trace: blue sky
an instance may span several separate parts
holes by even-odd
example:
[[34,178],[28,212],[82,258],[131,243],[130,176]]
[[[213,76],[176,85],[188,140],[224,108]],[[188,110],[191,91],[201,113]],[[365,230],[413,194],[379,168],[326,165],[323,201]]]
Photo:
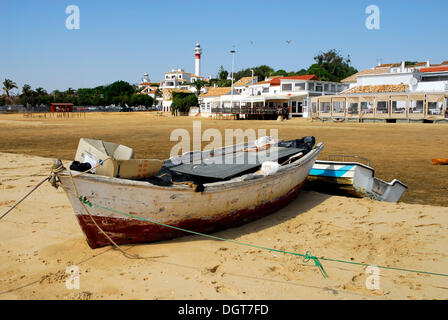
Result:
[[[425,0],[336,0],[304,1],[298,0],[268,1],[262,0],[192,1],[172,1],[38,0],[0,0],[0,79],[9,78],[15,81],[20,87],[27,83],[34,87],[43,87],[48,90],[87,87],[92,87],[121,80],[136,84],[145,72],[149,73],[152,81],[162,80],[163,73],[173,68],[181,68],[194,73],[194,47],[197,40],[203,49],[202,64],[202,75],[216,75],[220,66],[231,69],[231,57],[229,50],[236,46],[235,70],[265,64],[277,69],[296,71],[313,63],[313,57],[320,51],[336,48],[345,56],[350,55],[354,66],[358,69],[371,68],[381,58],[384,63],[405,60],[431,61],[437,63],[448,59],[447,22],[448,0]],[[364,11],[368,5],[377,5],[380,9],[380,30],[369,30],[364,26],[367,15]],[[74,4],[80,8],[80,30],[66,30],[66,6]],[[291,44],[287,45],[286,40],[292,40]]]

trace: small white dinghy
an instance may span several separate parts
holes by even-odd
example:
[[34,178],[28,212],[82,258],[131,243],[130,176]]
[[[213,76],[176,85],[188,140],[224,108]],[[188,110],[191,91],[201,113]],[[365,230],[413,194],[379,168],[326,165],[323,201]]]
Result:
[[333,157],[352,158],[366,161],[367,163],[327,160],[317,160],[313,166],[307,179],[307,188],[320,192],[335,194],[348,194],[358,198],[367,197],[375,200],[389,202],[397,202],[408,188],[404,183],[396,179],[390,182],[386,182],[376,177],[374,169],[370,167],[370,163],[368,159],[357,156],[339,155],[330,155],[329,160]]

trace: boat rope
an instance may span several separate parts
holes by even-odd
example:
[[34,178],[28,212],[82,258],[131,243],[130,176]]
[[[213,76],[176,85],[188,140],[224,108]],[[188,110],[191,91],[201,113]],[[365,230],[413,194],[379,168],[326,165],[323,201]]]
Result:
[[401,268],[384,266],[356,262],[322,257],[313,256],[309,250],[304,254],[276,249],[233,240],[219,237],[194,231],[169,225],[145,218],[139,217],[123,212],[93,203],[85,197],[81,197],[77,198],[83,203],[90,207],[94,207],[106,210],[117,214],[152,223],[169,228],[217,240],[260,249],[276,252],[298,256],[302,257],[304,264],[312,260],[317,267],[318,267],[324,278],[327,278],[328,276],[319,260],[348,264],[357,265],[368,267],[369,266],[374,266],[378,268],[385,269],[407,272],[418,273],[439,276],[448,277],[448,274]]
[[64,168],[61,161],[59,160],[55,160],[52,166],[50,175],[41,181],[35,186],[26,194],[20,199],[10,208],[4,213],[0,216],[0,220],[2,219],[10,212],[14,209],[24,200],[29,196],[43,184],[44,182],[49,181],[54,186],[56,185],[57,181],[57,174],[63,171]]
[[3,218],[10,212],[15,208],[32,193],[36,190],[45,182],[51,178],[49,177],[47,177],[41,181],[31,190],[19,200],[10,208],[4,213],[0,216],[0,220]]

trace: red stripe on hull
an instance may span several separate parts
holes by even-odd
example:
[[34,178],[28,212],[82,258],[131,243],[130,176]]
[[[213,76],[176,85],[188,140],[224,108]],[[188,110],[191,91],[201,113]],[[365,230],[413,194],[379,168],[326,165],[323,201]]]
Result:
[[[176,227],[203,233],[209,233],[237,226],[262,217],[275,211],[285,206],[297,196],[304,183],[301,183],[292,189],[285,195],[276,199],[271,202],[263,204],[252,209],[247,209],[234,212],[224,213],[212,219],[188,219],[167,224]],[[97,224],[118,244],[124,244],[150,242],[165,240],[182,236],[191,235],[189,233],[165,227],[149,222],[133,219],[126,219],[105,217],[93,216]],[[93,249],[112,244],[96,226],[89,215],[84,215],[77,215],[78,221],[87,238],[89,244]]]

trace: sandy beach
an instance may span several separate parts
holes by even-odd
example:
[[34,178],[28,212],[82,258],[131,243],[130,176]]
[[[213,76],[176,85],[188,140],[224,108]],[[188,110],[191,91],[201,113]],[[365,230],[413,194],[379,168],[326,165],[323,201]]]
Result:
[[[149,244],[121,246],[126,252],[139,255],[141,259],[131,259],[111,247],[92,250],[86,242],[69,203],[62,189],[56,190],[46,183],[0,222],[0,299],[448,299],[448,277],[380,269],[379,289],[371,290],[366,287],[366,267],[325,261],[321,261],[329,277],[325,279],[312,262],[304,263],[300,257],[267,251],[204,238],[192,235],[174,240]],[[371,200],[340,197],[304,191],[288,206],[260,220],[215,234],[220,237],[282,250],[304,253],[309,250],[315,256],[369,264],[444,273],[448,270],[448,207],[400,203],[384,203]],[[5,212],[18,199],[48,174],[52,159],[34,156],[1,152],[0,157],[0,212]],[[76,265],[79,269],[79,289],[68,289],[66,267]]]

